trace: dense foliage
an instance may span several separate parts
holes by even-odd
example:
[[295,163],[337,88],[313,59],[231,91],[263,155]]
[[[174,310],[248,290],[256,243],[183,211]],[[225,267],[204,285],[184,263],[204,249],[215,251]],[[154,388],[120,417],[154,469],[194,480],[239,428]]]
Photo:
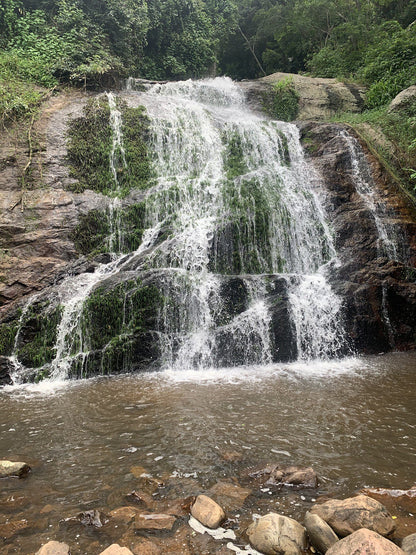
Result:
[[[131,75],[154,79],[173,79],[220,74],[227,74],[234,78],[251,78],[278,71],[297,73],[306,71],[315,76],[356,80],[368,86],[367,108],[374,109],[384,106],[400,91],[416,82],[416,0],[0,0],[0,122],[33,112],[48,90],[59,84],[66,83],[88,87],[111,86],[121,78]],[[289,86],[279,92],[284,97],[284,111],[290,106],[295,113],[297,101]],[[407,121],[410,132],[407,146],[416,149],[416,135],[413,115]],[[274,106],[273,111],[279,115],[283,108]]]

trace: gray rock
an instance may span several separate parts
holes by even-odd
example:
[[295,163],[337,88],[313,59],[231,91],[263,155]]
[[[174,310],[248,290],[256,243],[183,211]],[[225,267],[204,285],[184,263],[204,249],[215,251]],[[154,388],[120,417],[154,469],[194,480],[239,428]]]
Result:
[[404,552],[408,555],[416,555],[416,533],[414,533],[404,538],[402,542],[402,548]]
[[360,529],[332,546],[326,553],[326,555],[403,555],[404,551],[390,541],[373,531],[366,529]]
[[340,540],[338,537],[329,525],[317,515],[307,512],[305,516],[304,525],[312,545],[322,553],[326,553],[329,548]]
[[306,545],[306,533],[304,527],[293,519],[274,513],[269,514],[257,520],[251,524],[247,530],[247,535],[252,546],[257,550],[267,555],[285,554],[286,555],[299,555],[304,552]]
[[416,85],[413,85],[402,91],[393,99],[389,106],[388,111],[392,112],[393,111],[399,111],[407,107],[412,103],[416,101]]
[[70,555],[70,549],[67,544],[55,541],[51,541],[46,544],[42,546],[36,554],[37,555]]
[[26,463],[22,462],[14,462],[6,460],[2,460],[0,463],[0,478],[13,477],[19,477],[19,478],[23,477],[29,473],[31,469]]
[[363,495],[358,496],[341,500],[332,499],[322,504],[315,505],[310,509],[311,514],[317,515],[325,521],[339,536],[344,537],[362,528],[366,528],[370,530],[374,531],[383,536],[389,536],[395,529],[395,523],[387,509],[381,503]]

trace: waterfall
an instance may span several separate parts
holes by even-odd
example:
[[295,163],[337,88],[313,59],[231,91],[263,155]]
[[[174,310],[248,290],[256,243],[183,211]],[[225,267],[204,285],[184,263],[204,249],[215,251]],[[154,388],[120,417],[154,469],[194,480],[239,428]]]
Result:
[[[95,272],[68,277],[54,289],[62,312],[49,374],[54,379],[66,378],[74,367],[87,368],[93,351],[89,330],[85,328],[85,303],[99,286],[136,280],[134,285],[122,288],[124,312],[117,333],[102,349],[102,358],[117,341],[131,340],[140,327],[129,323],[138,315],[126,309],[128,289],[139,282],[155,284],[158,292],[159,304],[152,317],[152,341],[157,342],[161,369],[205,368],[251,364],[266,365],[279,360],[286,340],[294,345],[292,351],[301,360],[336,357],[345,350],[341,301],[329,284],[328,275],[336,257],[331,229],[323,207],[323,186],[319,176],[305,159],[296,125],[273,121],[248,109],[241,89],[227,77],[206,80],[153,85],[143,92],[135,92],[133,81],[122,97],[131,106],[145,106],[150,122],[149,153],[153,170],[152,184],[143,194],[145,205],[143,238],[139,249],[126,255],[112,255],[111,262],[99,264]],[[112,145],[109,160],[113,181],[108,246],[111,253],[116,243],[122,244],[122,214],[118,173],[127,168],[124,142],[122,112],[114,95],[108,92]]]

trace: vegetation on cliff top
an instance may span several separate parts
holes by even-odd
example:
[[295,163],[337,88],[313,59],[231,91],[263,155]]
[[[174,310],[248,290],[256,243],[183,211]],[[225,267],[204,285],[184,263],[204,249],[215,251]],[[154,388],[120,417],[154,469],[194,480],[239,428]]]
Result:
[[[33,112],[41,100],[45,90],[60,84],[109,87],[128,74],[155,79],[174,79],[226,73],[234,78],[253,78],[277,71],[297,73],[306,71],[315,76],[354,80],[367,85],[367,109],[376,109],[387,105],[397,93],[416,82],[416,0],[115,0],[103,0],[99,4],[85,0],[2,0],[0,7],[0,123]],[[407,113],[402,114],[407,140],[398,140],[397,147],[408,163],[412,162],[416,141],[414,116]],[[296,99],[289,86],[279,91],[280,96],[289,96],[291,110],[296,110]]]

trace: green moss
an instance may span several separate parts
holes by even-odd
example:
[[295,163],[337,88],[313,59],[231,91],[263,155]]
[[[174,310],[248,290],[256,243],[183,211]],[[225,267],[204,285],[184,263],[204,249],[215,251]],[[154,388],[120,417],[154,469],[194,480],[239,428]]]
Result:
[[113,177],[110,167],[109,161],[112,145],[112,135],[110,123],[110,110],[107,100],[103,98],[95,98],[87,103],[82,116],[71,121],[68,127],[68,134],[67,155],[70,168],[70,175],[78,181],[70,186],[74,192],[82,192],[87,189],[105,193],[113,188]]
[[110,233],[110,227],[107,214],[105,212],[98,210],[92,210],[87,213],[80,215],[78,224],[72,233],[71,238],[73,241],[78,252],[82,254],[86,254],[102,252],[106,252],[107,248],[107,244],[106,240]]
[[271,90],[263,95],[263,106],[265,111],[273,118],[285,121],[292,121],[296,119],[299,109],[299,95],[294,86],[292,78],[288,77],[274,84]]
[[10,323],[4,323],[0,325],[0,355],[5,356],[11,356],[13,349],[16,335],[19,325],[17,320]]
[[55,347],[57,335],[57,328],[61,320],[62,314],[62,309],[61,305],[49,310],[49,302],[42,302],[31,306],[25,315],[21,324],[21,328],[19,340],[21,344],[18,348],[17,353],[18,360],[27,367],[38,368],[50,362],[54,359],[56,352]]
[[225,145],[225,153],[224,160],[226,172],[228,179],[233,179],[241,175],[245,174],[248,170],[242,146],[242,138],[238,132],[234,132],[230,134],[224,134],[222,138]]
[[145,224],[146,210],[146,202],[142,202],[130,206],[121,210],[120,218],[121,226],[120,224],[121,232],[121,243],[116,250],[127,253],[132,252],[138,249],[142,241]]
[[118,108],[122,114],[122,131],[125,151],[126,167],[119,165],[117,178],[118,184],[115,183],[113,174],[110,167],[110,156],[112,148],[112,131],[110,123],[110,109],[106,97],[100,97],[89,101],[85,107],[82,116],[71,121],[68,127],[68,136],[67,155],[70,168],[70,175],[78,181],[71,186],[72,191],[79,192],[89,189],[111,196],[125,196],[131,189],[145,189],[150,185],[151,169],[148,154],[149,122],[144,107],[130,108],[124,102],[118,101]]
[[117,337],[146,331],[148,327],[156,323],[156,312],[162,301],[160,294],[154,285],[142,285],[140,280],[129,280],[110,289],[103,287],[96,289],[85,302],[81,322],[84,338],[90,350],[98,350],[103,349]]

